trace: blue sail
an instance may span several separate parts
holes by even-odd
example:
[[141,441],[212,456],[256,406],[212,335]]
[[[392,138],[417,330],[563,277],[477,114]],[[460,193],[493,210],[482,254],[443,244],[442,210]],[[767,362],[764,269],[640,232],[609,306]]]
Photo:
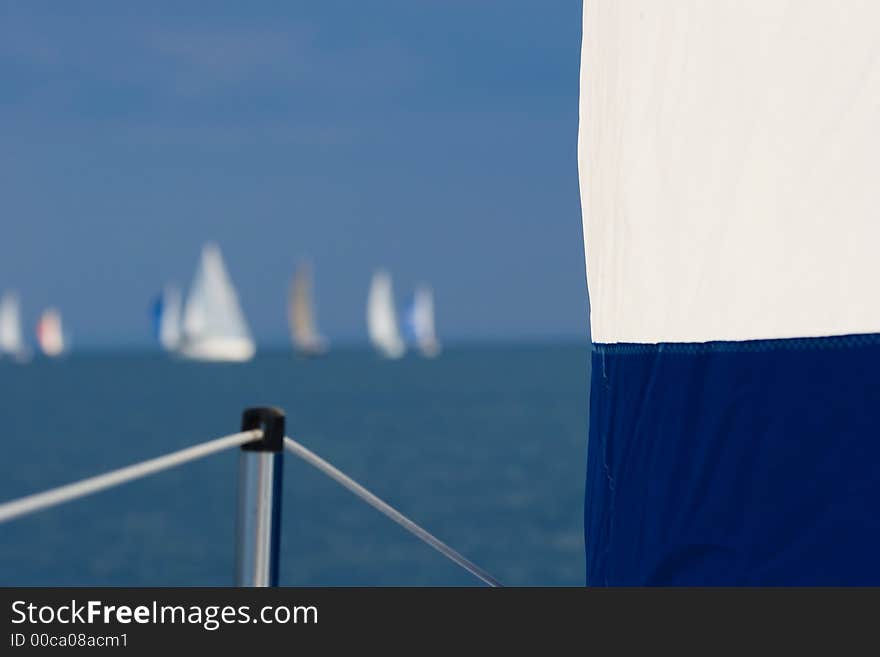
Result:
[[419,340],[416,316],[416,303],[413,301],[404,308],[401,319],[401,326],[404,338],[407,342],[413,345],[417,345]]
[[880,512],[880,444],[876,413],[880,406],[880,388],[876,372],[880,362],[880,334],[823,338],[665,345],[596,344],[593,349],[591,407],[586,504],[587,576],[591,584],[644,585],[880,585]]
[[164,295],[160,294],[155,299],[151,307],[151,318],[154,338],[159,342],[161,338],[163,316],[165,308]]

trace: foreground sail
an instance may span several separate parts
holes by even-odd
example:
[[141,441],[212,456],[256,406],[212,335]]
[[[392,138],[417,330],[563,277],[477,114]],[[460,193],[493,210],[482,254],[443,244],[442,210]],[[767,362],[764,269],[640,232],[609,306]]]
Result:
[[373,345],[379,353],[387,358],[395,359],[403,356],[406,349],[398,328],[391,278],[387,272],[380,270],[373,275],[367,303],[367,321],[369,337]]
[[219,248],[212,243],[204,247],[196,274],[184,308],[181,342],[179,352],[183,357],[196,360],[224,362],[242,362],[251,359],[255,353],[255,346],[238,301],[236,293],[227,273]]
[[163,349],[172,352],[179,348],[181,341],[181,294],[176,286],[167,286],[155,302],[153,310],[154,332],[156,337]]
[[321,336],[317,328],[313,301],[311,267],[306,264],[301,264],[297,269],[290,287],[288,302],[288,318],[291,336],[295,348],[299,353],[309,356],[316,356],[325,353],[327,349],[325,337]]
[[49,308],[42,313],[37,324],[36,336],[38,345],[41,351],[45,356],[52,357],[57,357],[63,354],[65,350],[65,342],[63,332],[62,322],[60,312],[53,308]]
[[431,358],[436,357],[440,352],[440,346],[435,334],[433,292],[429,286],[418,286],[415,292],[413,301],[406,311],[406,326],[411,337],[416,346],[424,357]]
[[580,113],[579,162],[593,345],[585,528],[588,583],[604,585],[880,585],[880,302],[876,301],[880,273],[880,184],[880,3],[771,0],[700,2],[693,0],[585,0],[584,7]]
[[12,292],[7,292],[0,299],[0,357],[6,356],[22,363],[29,358],[30,353],[23,339],[21,324],[19,301],[17,295]]

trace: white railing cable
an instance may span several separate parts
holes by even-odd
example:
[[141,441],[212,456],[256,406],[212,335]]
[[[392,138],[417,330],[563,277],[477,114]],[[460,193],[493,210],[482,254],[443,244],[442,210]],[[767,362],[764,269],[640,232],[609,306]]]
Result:
[[[45,491],[0,504],[0,523],[43,510],[187,463],[233,447],[238,447],[261,438],[263,434],[261,429],[237,433],[207,441],[200,444],[145,461]],[[502,586],[499,581],[455,550],[316,454],[291,438],[285,436],[284,445],[287,450],[314,467],[452,561],[493,588]]]
[[0,504],[0,523],[48,508],[122,484],[205,457],[212,454],[262,438],[262,430],[252,430],[222,437],[113,471],[8,502]]
[[385,515],[424,542],[467,571],[490,586],[501,587],[501,582],[429,532],[408,518],[316,454],[291,438],[285,436],[284,441],[286,449],[350,491],[360,499]]

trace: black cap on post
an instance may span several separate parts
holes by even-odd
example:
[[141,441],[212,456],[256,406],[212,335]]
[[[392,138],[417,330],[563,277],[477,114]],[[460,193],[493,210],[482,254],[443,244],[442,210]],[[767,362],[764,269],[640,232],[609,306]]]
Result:
[[250,407],[243,412],[241,430],[246,431],[262,429],[263,433],[262,439],[253,441],[242,445],[241,449],[246,451],[277,452],[283,451],[283,440],[285,433],[285,412],[275,407]]

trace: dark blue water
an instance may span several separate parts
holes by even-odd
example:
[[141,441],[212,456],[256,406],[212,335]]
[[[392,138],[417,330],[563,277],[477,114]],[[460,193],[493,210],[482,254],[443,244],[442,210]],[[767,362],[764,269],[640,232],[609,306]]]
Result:
[[[171,361],[154,354],[75,355],[57,362],[37,360],[23,367],[0,361],[0,501],[11,499],[236,431],[245,405],[273,404],[288,410],[288,432],[510,585],[581,585],[585,579],[582,530],[589,363],[587,346],[540,347],[451,348],[433,362],[411,357],[395,362],[378,360],[370,351],[339,350],[320,360],[299,360],[284,352],[262,355],[247,365],[210,365]],[[231,585],[237,449],[122,487],[0,525],[0,585]],[[288,453],[286,457],[280,582],[286,585],[471,585],[472,577]]]

